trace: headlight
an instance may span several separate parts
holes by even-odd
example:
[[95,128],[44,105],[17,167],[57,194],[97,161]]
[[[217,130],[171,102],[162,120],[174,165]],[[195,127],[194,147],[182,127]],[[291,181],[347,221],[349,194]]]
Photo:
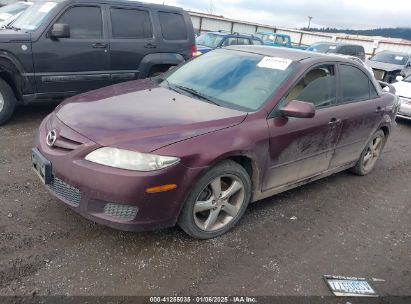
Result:
[[142,153],[109,147],[104,147],[91,152],[84,158],[88,161],[112,167],[136,171],[152,171],[162,169],[170,166],[179,162],[181,160],[176,157],[164,156]]

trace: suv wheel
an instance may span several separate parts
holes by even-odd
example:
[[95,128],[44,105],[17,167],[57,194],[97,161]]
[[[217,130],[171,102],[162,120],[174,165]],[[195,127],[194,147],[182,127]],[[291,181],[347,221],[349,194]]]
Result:
[[232,161],[224,161],[207,172],[195,185],[186,201],[180,216],[178,224],[186,233],[193,237],[203,239],[213,238],[222,235],[233,227],[245,212],[251,196],[251,183],[249,175],[243,167]]
[[16,105],[16,99],[12,90],[10,86],[2,79],[0,79],[0,125],[4,124],[7,120],[8,121],[14,112]]

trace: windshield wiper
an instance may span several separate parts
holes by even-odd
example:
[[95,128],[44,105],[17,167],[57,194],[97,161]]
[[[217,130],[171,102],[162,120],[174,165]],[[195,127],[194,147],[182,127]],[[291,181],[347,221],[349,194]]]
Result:
[[12,25],[7,25],[3,27],[7,29],[12,29],[17,31],[21,30],[21,29]]
[[179,85],[175,85],[176,88],[180,90],[185,91],[195,96],[212,103],[216,105],[221,106],[221,105],[216,102],[209,97],[205,95],[194,89],[187,87]]

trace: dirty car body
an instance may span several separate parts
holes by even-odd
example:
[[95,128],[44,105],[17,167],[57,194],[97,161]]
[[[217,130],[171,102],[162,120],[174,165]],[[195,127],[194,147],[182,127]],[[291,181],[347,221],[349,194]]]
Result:
[[[250,188],[241,188],[243,200],[257,201],[305,183],[355,166],[368,142],[375,132],[382,131],[388,136],[395,116],[396,97],[390,93],[384,92],[364,67],[349,59],[288,49],[259,46],[235,46],[209,52],[174,70],[157,80],[151,79],[123,83],[72,97],[62,104],[42,122],[33,158],[36,169],[52,193],[74,210],[89,219],[118,229],[138,231],[172,226],[181,221],[182,212],[201,181],[217,167],[221,169],[223,178],[234,178],[236,183],[249,180]],[[366,89],[359,93],[354,82],[342,82],[342,78],[352,78],[352,72],[364,81]],[[199,237],[206,238],[221,234],[225,222],[221,222],[221,228]],[[131,168],[129,163],[123,167],[123,160],[132,154],[132,163],[141,169]],[[217,205],[213,210],[224,207],[222,200],[213,200]],[[223,171],[228,167],[236,167],[238,171]],[[138,159],[149,159],[143,164]],[[145,170],[148,163],[153,168]],[[311,82],[304,88],[303,83]]]

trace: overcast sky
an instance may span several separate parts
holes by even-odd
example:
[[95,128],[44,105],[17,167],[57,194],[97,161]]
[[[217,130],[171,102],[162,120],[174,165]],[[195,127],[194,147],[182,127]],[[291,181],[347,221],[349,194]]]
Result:
[[[313,16],[311,27],[330,27],[356,29],[366,29],[382,27],[411,27],[411,0],[315,0],[293,0],[289,1],[261,0],[213,0],[214,15],[215,14],[230,18],[267,24],[279,27],[283,27],[300,28],[308,25],[308,16]],[[178,6],[188,9],[204,12],[209,12],[210,6],[210,0],[165,0],[165,4]],[[163,0],[142,0],[146,2],[163,3]]]

